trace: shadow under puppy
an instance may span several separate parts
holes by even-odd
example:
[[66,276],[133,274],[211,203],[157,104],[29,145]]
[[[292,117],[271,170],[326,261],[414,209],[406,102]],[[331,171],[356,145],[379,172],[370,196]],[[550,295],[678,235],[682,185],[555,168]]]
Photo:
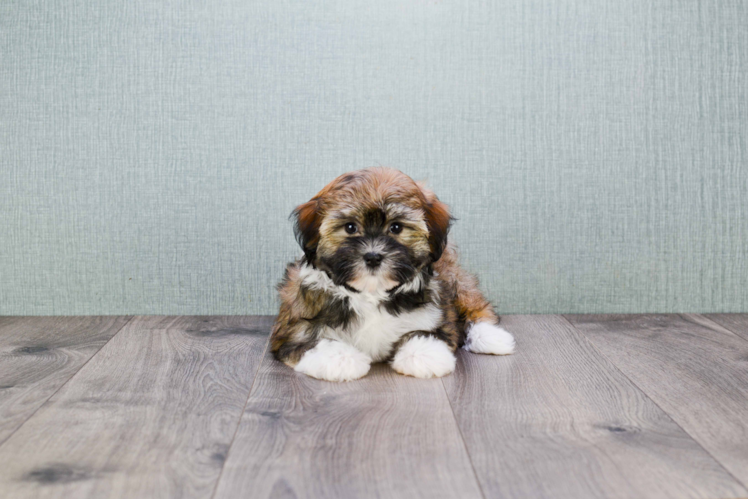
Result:
[[446,242],[451,220],[448,208],[433,192],[397,170],[386,168],[371,168],[340,175],[309,201],[294,209],[296,236],[305,254],[301,259],[288,265],[279,289],[281,302],[280,312],[272,331],[271,348],[276,358],[298,371],[319,379],[342,382],[357,379],[367,374],[372,362],[387,362],[399,373],[421,378],[445,376],[455,370],[455,350],[461,346],[475,353],[512,354],[515,344],[513,336],[498,326],[499,319],[478,288],[476,279],[459,266],[455,247]]

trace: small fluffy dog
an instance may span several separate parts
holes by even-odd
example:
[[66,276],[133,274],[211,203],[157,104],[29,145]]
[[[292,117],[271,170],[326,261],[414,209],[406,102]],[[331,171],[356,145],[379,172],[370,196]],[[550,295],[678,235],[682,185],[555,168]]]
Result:
[[339,176],[308,202],[294,209],[296,237],[304,252],[302,259],[288,265],[279,289],[281,302],[279,315],[272,331],[271,349],[277,359],[311,377],[333,381],[350,381],[367,375],[372,362],[387,362],[399,373],[421,378],[440,377],[453,372],[456,363],[455,352],[460,345],[471,352],[502,355],[512,353],[516,344],[512,335],[498,326],[499,319],[478,288],[476,279],[459,266],[455,248],[446,241],[452,218],[446,205],[438,200],[433,192],[397,170],[386,168],[369,168]]

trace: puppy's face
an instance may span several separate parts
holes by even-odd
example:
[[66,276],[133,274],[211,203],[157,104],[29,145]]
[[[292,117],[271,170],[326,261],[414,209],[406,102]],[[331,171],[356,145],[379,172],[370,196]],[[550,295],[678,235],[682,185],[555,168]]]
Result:
[[409,281],[426,266],[439,258],[446,244],[450,220],[448,209],[435,195],[401,172],[386,168],[371,168],[342,175],[330,183],[310,201],[296,208],[293,214],[296,218],[296,235],[308,262],[328,273],[336,284],[360,291],[371,292],[389,290]]

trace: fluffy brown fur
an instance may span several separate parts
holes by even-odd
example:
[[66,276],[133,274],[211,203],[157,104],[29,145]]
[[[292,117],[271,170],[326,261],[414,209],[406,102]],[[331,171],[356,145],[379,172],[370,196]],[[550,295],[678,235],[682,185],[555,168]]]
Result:
[[[477,279],[460,267],[455,247],[446,241],[452,219],[447,206],[430,190],[399,171],[388,168],[371,168],[341,175],[326,186],[314,197],[294,210],[297,238],[305,256],[288,266],[279,287],[281,307],[271,338],[271,349],[277,358],[290,366],[296,366],[304,356],[326,338],[352,345],[374,361],[392,361],[399,349],[412,338],[420,336],[443,341],[452,353],[463,344],[470,326],[479,322],[497,325],[500,319],[479,289]],[[415,329],[375,341],[370,336],[380,334],[374,327],[366,338],[356,330],[363,324],[399,325],[400,317],[403,324],[422,322],[429,325],[428,331]],[[378,258],[383,260],[375,269],[368,264]],[[319,378],[347,380],[322,374]]]

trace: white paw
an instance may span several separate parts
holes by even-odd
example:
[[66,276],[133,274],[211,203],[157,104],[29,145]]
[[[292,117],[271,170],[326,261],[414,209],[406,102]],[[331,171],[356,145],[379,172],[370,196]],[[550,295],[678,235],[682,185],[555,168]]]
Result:
[[489,323],[480,322],[473,325],[468,331],[464,349],[476,353],[502,355],[513,354],[515,347],[515,341],[513,336],[504,329]]
[[294,367],[295,371],[303,373],[314,378],[338,382],[359,379],[368,373],[372,362],[371,358],[354,347],[339,341],[322,339],[315,347],[304,354],[298,364]]
[[391,363],[392,368],[399,373],[419,378],[441,377],[454,371],[456,362],[455,355],[446,343],[433,337],[417,336],[412,338],[400,347]]

